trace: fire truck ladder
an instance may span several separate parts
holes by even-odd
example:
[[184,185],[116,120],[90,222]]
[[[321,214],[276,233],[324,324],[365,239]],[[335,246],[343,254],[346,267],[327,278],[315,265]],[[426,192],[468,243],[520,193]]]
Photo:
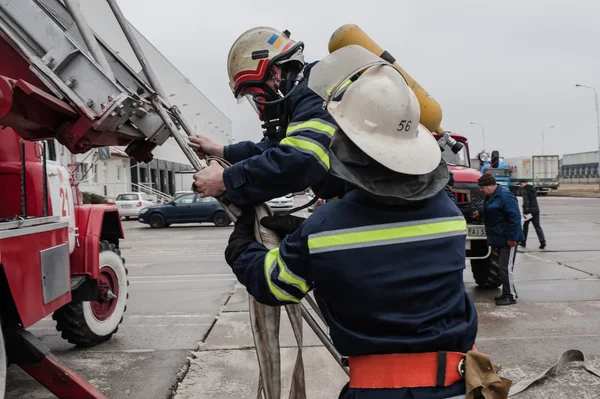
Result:
[[[140,162],[150,162],[152,149],[171,138],[175,140],[195,170],[199,172],[204,166],[180,128],[189,136],[195,133],[177,107],[171,104],[128,23],[115,0],[106,0],[143,69],[143,76],[136,73],[100,38],[93,31],[87,23],[76,0],[0,0],[0,30],[3,37],[29,64],[30,69],[54,96],[22,82],[7,82],[36,101],[49,105],[73,121],[63,125],[43,138],[55,138],[73,153],[87,152],[92,148],[124,142],[128,143],[126,153]],[[280,351],[278,336],[281,308],[261,305],[250,296],[249,302],[251,322],[257,353],[260,375],[258,396],[270,399],[281,398]],[[325,330],[326,324],[313,297],[307,294],[306,303],[285,306],[291,322],[298,348],[289,398],[306,398],[302,353],[302,318],[306,321],[345,372],[348,373],[346,359],[337,352]],[[277,235],[256,223],[256,238],[271,250],[279,244]],[[230,218],[235,221],[242,212],[224,196],[218,198]],[[254,208],[257,220],[272,213],[265,203]],[[73,377],[66,383],[81,387],[81,380],[69,371],[64,373]],[[212,158],[225,167],[229,166],[224,160]],[[65,101],[73,108],[65,108]]]

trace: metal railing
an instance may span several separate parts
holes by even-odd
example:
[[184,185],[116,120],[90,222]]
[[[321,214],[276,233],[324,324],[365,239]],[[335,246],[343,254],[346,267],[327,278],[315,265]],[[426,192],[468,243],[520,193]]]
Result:
[[150,196],[155,197],[158,203],[167,203],[173,201],[173,196],[170,195],[153,188],[148,184],[152,183],[143,183],[139,184],[135,183],[131,183],[132,190],[135,191],[144,193]]

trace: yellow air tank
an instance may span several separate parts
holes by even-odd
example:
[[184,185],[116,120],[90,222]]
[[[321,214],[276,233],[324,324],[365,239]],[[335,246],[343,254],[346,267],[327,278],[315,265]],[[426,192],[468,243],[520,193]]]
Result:
[[343,47],[350,45],[359,45],[387,61],[392,63],[403,75],[419,100],[421,111],[420,123],[432,132],[442,133],[443,129],[441,128],[442,112],[441,107],[437,101],[405,71],[401,68],[395,60],[388,52],[384,50],[356,25],[352,24],[346,24],[336,30],[330,39],[329,44],[329,52],[331,53]]

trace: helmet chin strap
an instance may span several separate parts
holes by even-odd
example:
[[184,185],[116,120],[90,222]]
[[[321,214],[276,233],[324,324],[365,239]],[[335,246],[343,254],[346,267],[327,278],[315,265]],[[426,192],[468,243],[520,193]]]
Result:
[[[298,86],[300,82],[304,79],[304,67],[298,74],[294,81],[293,86],[289,92],[283,97],[278,94],[269,87],[266,88],[265,92],[273,96],[273,97],[277,97],[275,100],[267,101],[260,100],[257,95],[253,96],[253,100],[258,104],[264,106],[276,105],[286,100],[295,90]],[[286,81],[282,79],[282,84]]]
[[[287,94],[282,96],[278,90],[276,91],[270,87],[265,85],[263,94],[256,93],[252,97],[253,101],[262,109],[262,117],[263,125],[261,126],[264,130],[263,135],[272,141],[277,143],[283,139],[285,135],[285,131],[288,122],[283,102],[290,97],[304,78],[304,67],[298,74],[294,80],[293,86]],[[285,87],[286,80],[281,79],[282,85]]]

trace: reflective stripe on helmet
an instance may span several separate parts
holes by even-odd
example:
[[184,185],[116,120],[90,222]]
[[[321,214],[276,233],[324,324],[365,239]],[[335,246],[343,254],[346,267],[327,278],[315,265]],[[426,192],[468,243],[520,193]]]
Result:
[[[265,84],[268,74],[269,66],[274,65],[296,54],[297,50],[305,48],[303,43],[291,40],[287,34],[269,27],[257,27],[248,30],[240,35],[233,44],[229,52],[227,62],[227,69],[229,80],[229,84],[236,98],[239,97],[240,91],[246,86]],[[297,60],[303,64],[303,58],[295,56]]]
[[341,250],[378,246],[419,241],[423,241],[454,236],[466,235],[466,220],[462,217],[450,217],[406,222],[337,230],[310,235],[308,239],[308,246],[311,254]]
[[274,273],[279,282],[295,287],[305,294],[309,291],[305,281],[288,270],[279,255],[279,248],[275,248],[267,253],[264,263],[266,281],[272,294],[278,299],[282,301],[288,301],[297,303],[300,302],[301,298],[297,298],[287,292],[279,286],[274,283],[272,279]]
[[287,145],[295,148],[302,152],[310,154],[314,156],[322,165],[325,169],[329,170],[330,166],[330,159],[328,154],[328,150],[316,141],[305,137],[297,136],[287,137],[281,140],[280,145]]
[[291,123],[288,127],[286,131],[286,135],[289,136],[295,132],[301,130],[307,130],[319,133],[324,133],[333,136],[337,128],[336,126],[332,124],[317,118],[308,121],[302,122],[297,122]]

